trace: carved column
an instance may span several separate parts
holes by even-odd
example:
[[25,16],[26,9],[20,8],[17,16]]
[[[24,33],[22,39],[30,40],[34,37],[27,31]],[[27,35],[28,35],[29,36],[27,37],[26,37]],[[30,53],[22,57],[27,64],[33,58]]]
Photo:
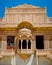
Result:
[[22,49],[22,41],[24,40],[21,40],[21,51]]
[[11,56],[11,65],[16,65],[16,57],[15,56]]
[[38,55],[36,55],[36,65],[38,65]]
[[13,56],[11,56],[11,65],[13,65]]
[[45,40],[44,43],[44,47],[45,49],[49,49],[49,40]]
[[14,57],[13,65],[16,65],[16,54]]
[[3,39],[2,41],[2,50],[3,48]]
[[27,41],[27,51],[28,49],[28,39]]

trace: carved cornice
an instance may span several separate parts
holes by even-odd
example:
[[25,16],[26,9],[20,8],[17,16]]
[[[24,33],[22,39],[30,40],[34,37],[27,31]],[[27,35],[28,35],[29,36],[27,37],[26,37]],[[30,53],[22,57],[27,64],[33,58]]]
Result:
[[52,27],[36,27],[32,29],[35,31],[52,31]]
[[30,13],[34,12],[35,13],[46,13],[46,8],[44,8],[46,7],[42,8],[38,6],[36,6],[25,4],[24,5],[20,5],[12,8],[7,8],[6,13],[6,14],[10,14],[19,13],[26,13],[26,12]]
[[34,6],[26,4],[22,4],[24,5],[20,5],[12,8],[41,8],[38,6]]
[[16,27],[6,27],[4,28],[0,28],[0,31],[16,31]]
[[[33,27],[28,25],[28,24],[26,28],[28,28],[34,31],[52,31],[52,27]],[[19,26],[16,27],[6,27],[6,28],[0,28],[0,31],[18,31],[20,29],[24,28],[26,26],[23,24],[22,25],[21,24]],[[21,26],[20,26],[21,25]]]

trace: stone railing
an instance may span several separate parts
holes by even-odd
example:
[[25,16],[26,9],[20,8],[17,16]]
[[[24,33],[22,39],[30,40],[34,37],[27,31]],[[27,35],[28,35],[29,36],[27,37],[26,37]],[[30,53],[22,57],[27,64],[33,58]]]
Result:
[[43,49],[38,49],[37,51],[36,49],[36,54],[39,55],[47,55],[48,51],[49,50]]
[[8,50],[0,49],[0,56],[10,56],[15,54],[14,50],[12,49],[13,50]]
[[48,57],[46,58],[52,59],[52,49],[40,49],[36,50],[36,55],[46,55]]
[[48,58],[51,59],[52,59],[52,49],[47,50],[49,51],[47,55]]
[[30,54],[34,52],[30,49],[24,49],[20,51],[22,52],[20,53],[26,54]]

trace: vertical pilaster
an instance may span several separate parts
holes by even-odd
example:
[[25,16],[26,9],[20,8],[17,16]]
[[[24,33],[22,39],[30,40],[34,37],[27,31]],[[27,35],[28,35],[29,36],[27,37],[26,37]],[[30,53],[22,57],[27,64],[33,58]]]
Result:
[[14,58],[15,57],[11,56],[11,65],[14,65],[14,61],[13,63]]
[[14,64],[12,65],[16,65],[16,54],[14,57],[14,62],[13,60]]
[[45,49],[49,49],[49,40],[45,40],[44,43],[44,47]]
[[27,51],[28,49],[28,39],[27,41]]
[[2,41],[2,50],[3,48],[3,39]]
[[22,49],[22,41],[24,40],[21,40],[21,51]]
[[47,40],[47,47],[49,50],[49,40]]
[[36,65],[38,65],[38,55],[36,53]]

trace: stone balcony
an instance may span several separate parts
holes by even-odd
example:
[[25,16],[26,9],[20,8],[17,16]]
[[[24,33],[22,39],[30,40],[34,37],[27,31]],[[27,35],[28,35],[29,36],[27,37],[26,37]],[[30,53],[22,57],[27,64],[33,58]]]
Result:
[[[47,58],[52,59],[52,49],[47,49],[49,50],[45,49],[37,49],[39,50],[35,50],[37,56],[44,56],[42,55],[49,57]],[[15,51],[12,49],[13,50],[8,50],[0,49],[0,58],[4,56],[11,56],[15,55]],[[26,50],[21,50],[21,54],[26,54],[24,53],[28,54],[35,53],[31,50],[28,50],[24,51]],[[18,51],[18,53],[19,53],[19,52]]]

